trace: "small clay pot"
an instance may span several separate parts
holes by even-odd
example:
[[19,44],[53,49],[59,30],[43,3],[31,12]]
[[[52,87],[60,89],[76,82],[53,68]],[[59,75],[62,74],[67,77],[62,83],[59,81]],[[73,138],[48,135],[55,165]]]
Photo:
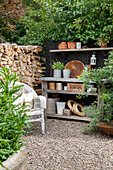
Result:
[[58,45],[58,49],[61,49],[59,50],[64,49],[68,49],[67,44],[66,42],[62,42]]
[[75,49],[76,43],[77,42],[68,42],[68,49]]
[[106,40],[102,40],[100,47],[101,48],[107,48],[107,41]]
[[50,82],[49,85],[49,89],[51,90],[55,90],[55,82]]

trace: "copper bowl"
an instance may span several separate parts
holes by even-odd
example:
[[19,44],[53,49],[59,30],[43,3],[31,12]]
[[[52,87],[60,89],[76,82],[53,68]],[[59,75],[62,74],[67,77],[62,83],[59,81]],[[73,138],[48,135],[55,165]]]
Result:
[[106,134],[108,134],[113,135],[113,123],[111,122],[101,122],[96,124],[100,130],[101,130]]
[[80,61],[76,60],[72,61],[71,61],[66,64],[65,69],[70,69],[71,70],[70,77],[71,78],[76,78],[76,77],[81,75],[83,72],[83,70],[85,70],[84,64]]

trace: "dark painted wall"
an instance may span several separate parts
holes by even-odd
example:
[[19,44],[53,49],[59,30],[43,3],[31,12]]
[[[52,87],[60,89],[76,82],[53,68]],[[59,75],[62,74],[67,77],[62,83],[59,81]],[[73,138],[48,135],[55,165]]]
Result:
[[[50,54],[51,56],[52,62],[55,61],[60,61],[64,63],[65,66],[68,62],[75,60],[78,60],[82,62],[84,63],[82,64],[90,64],[90,58],[92,55],[93,51],[76,52],[55,53],[49,53],[49,50],[56,49],[58,49],[58,44],[63,41],[47,41],[46,44],[46,75],[44,76],[50,76],[50,69],[51,71],[50,62]],[[96,66],[92,66],[92,68],[94,68],[103,67],[104,65],[104,58],[105,60],[108,56],[108,52],[110,51],[96,51],[96,54],[97,62]],[[96,47],[94,44],[96,42],[90,42],[90,43],[86,45],[91,48]],[[113,41],[110,41],[110,44],[109,42],[108,47],[113,47]]]

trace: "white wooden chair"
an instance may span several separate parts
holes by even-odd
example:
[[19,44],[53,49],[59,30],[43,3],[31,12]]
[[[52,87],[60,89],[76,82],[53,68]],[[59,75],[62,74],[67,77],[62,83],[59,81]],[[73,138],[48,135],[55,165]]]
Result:
[[30,111],[27,112],[27,115],[31,116],[31,119],[26,122],[34,122],[39,121],[41,122],[42,134],[45,134],[45,124],[44,115],[44,111],[46,108],[46,97],[40,95],[39,97],[34,90],[34,89],[31,88],[31,87],[24,83],[20,82],[16,82],[15,85],[15,86],[22,85],[24,86],[20,88],[19,92],[16,93],[22,93],[22,96],[16,100],[14,104],[18,103],[17,104],[21,101],[19,100],[25,101],[27,104],[31,104],[33,101],[33,106],[32,110],[30,107]]

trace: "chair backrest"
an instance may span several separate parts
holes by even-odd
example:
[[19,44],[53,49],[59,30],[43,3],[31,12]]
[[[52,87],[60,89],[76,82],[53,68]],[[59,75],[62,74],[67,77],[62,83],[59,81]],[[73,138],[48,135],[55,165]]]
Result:
[[[32,88],[28,85],[22,82],[15,82],[15,86],[24,85],[20,88],[20,92],[23,93],[33,93],[33,96],[36,97],[38,96],[34,89]],[[10,84],[10,88],[12,85],[13,84]]]
[[[44,108],[46,108],[46,98],[43,96],[38,96],[34,89],[32,88],[28,85],[24,83],[20,82],[16,82],[15,85],[16,86],[23,85],[25,85],[21,87],[19,91],[19,93],[33,93],[33,98],[35,99],[34,103],[38,101],[35,100],[39,100],[41,107],[41,108],[36,104],[37,107],[35,108],[34,106],[34,111],[30,110],[32,111],[26,113],[29,115],[32,116],[34,115],[39,117],[33,118],[32,118],[26,122],[33,122],[40,121],[41,123],[42,130],[42,134],[45,134],[45,127],[44,112]],[[12,85],[11,83],[9,88],[13,86]],[[31,99],[31,94],[30,97]],[[36,109],[39,108],[38,110]]]

